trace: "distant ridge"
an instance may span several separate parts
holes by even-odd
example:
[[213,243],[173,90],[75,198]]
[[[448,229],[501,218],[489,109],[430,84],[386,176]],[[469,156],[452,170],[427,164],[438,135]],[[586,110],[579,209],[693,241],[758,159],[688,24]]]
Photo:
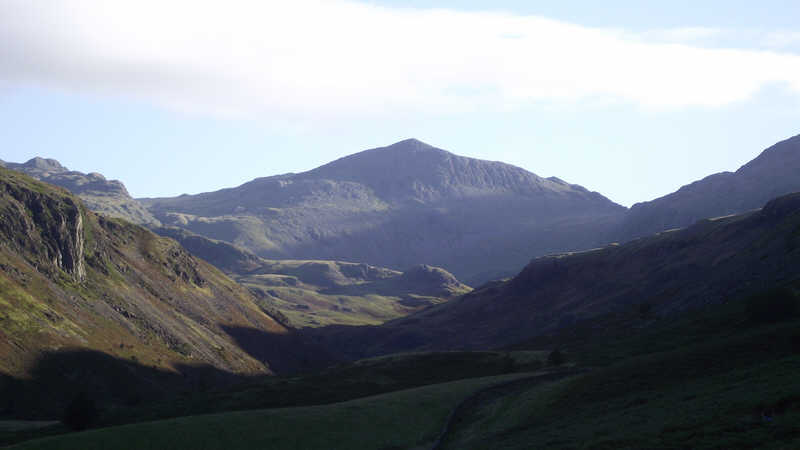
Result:
[[671,228],[688,226],[700,219],[740,213],[759,208],[770,199],[790,193],[800,191],[800,134],[769,147],[758,156],[734,172],[723,172],[711,175],[681,188],[675,192],[654,200],[633,205],[627,215],[619,235],[624,239],[641,236]]
[[471,288],[461,283],[451,274],[441,268],[419,265],[402,272],[366,264],[340,261],[302,260],[266,260],[226,242],[213,240],[176,227],[160,227],[152,230],[159,234],[175,239],[188,250],[219,268],[257,296],[270,311],[271,316],[281,319],[282,324],[297,328],[308,326],[316,327],[334,324],[346,324],[350,325],[377,324],[404,316],[434,304],[442,303],[470,291]]
[[79,196],[87,205],[93,211],[113,217],[122,218],[136,224],[156,226],[161,225],[140,203],[131,197],[123,183],[117,180],[108,180],[102,175],[95,172],[87,174],[75,171],[71,171],[54,159],[35,157],[23,163],[14,163],[4,162],[3,167],[21,172],[36,179],[58,186],[62,187]]

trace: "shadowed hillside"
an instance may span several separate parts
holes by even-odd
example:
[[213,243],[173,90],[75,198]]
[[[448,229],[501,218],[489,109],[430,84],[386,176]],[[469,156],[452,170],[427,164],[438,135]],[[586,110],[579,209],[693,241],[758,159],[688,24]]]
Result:
[[800,277],[800,195],[793,194],[770,201],[759,211],[721,219],[702,221],[688,228],[654,235],[627,243],[582,252],[553,255],[535,259],[519,274],[509,281],[489,283],[456,300],[386,324],[382,327],[362,328],[330,328],[317,331],[332,347],[351,351],[350,358],[408,350],[481,349],[504,346],[563,328],[580,324],[591,318],[622,311],[640,311],[656,315],[666,315],[706,305],[723,303]]

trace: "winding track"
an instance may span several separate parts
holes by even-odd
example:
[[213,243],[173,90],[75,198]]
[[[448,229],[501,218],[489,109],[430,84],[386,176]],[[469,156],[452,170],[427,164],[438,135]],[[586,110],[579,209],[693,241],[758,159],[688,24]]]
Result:
[[554,381],[570,376],[584,373],[588,371],[587,369],[571,369],[561,371],[529,376],[493,385],[480,390],[473,393],[460,402],[451,412],[439,436],[430,450],[441,450],[454,426],[465,418],[470,412],[480,405],[502,396],[505,394],[513,391],[520,386],[528,384],[531,386],[545,382]]

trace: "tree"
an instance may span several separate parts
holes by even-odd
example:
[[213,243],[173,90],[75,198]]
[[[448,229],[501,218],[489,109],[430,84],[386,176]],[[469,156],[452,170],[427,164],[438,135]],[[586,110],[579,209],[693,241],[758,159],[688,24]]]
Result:
[[66,406],[62,420],[65,425],[74,430],[79,431],[89,428],[96,418],[98,413],[96,405],[93,399],[89,396],[87,392],[82,391]]
[[563,354],[557,349],[553,349],[548,356],[547,361],[549,365],[554,366],[559,366],[563,364],[566,360]]
[[757,323],[770,323],[785,320],[794,317],[798,311],[798,300],[796,295],[790,289],[784,288],[777,288],[767,291],[747,297],[746,306],[747,314],[750,320]]

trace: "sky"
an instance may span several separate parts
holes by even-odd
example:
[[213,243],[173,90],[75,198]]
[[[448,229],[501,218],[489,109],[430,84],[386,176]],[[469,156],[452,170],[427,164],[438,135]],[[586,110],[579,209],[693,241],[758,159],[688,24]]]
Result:
[[35,156],[53,157],[74,171],[97,172],[124,182],[134,197],[171,196],[233,187],[257,177],[308,170],[343,156],[412,137],[460,155],[515,164],[541,176],[555,176],[596,191],[625,206],[659,197],[712,173],[737,169],[770,145],[800,133],[800,2],[794,1],[455,1],[195,1],[0,0],[0,160],[23,162]]

